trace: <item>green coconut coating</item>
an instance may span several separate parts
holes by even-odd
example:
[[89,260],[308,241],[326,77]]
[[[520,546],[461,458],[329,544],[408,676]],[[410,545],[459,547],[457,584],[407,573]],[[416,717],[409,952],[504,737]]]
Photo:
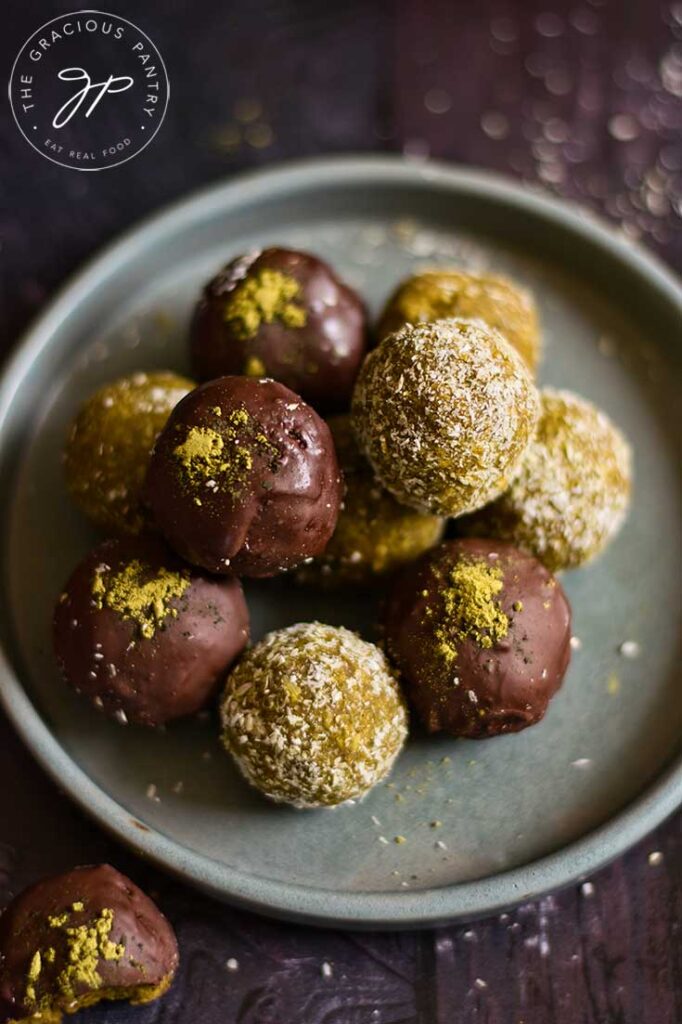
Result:
[[535,437],[525,454],[518,473],[508,491],[492,504],[458,523],[462,533],[506,540],[530,552],[551,571],[577,567],[599,554],[620,529],[628,508],[631,489],[631,450],[623,435],[604,413],[587,401],[569,392],[547,389],[541,392],[541,415]]
[[402,696],[381,650],[345,628],[305,622],[268,634],[261,642],[246,652],[227,680],[221,708],[223,742],[247,780],[270,799],[303,808],[330,806],[361,796],[388,774],[407,736],[407,718]]
[[64,465],[67,488],[80,509],[98,527],[117,534],[138,534],[148,522],[139,498],[154,442],[175,405],[195,386],[192,381],[171,372],[160,371],[147,373],[138,372],[104,386],[85,401],[70,429],[64,456]]
[[534,433],[539,413],[539,400],[531,375],[518,354],[498,331],[479,320],[451,319],[406,326],[388,336],[367,356],[357,380],[352,403],[353,428],[360,448],[372,465],[378,478],[397,500],[416,509],[444,516],[457,516],[478,509],[506,490]]
[[346,486],[345,496],[335,531],[323,554],[299,568],[296,579],[304,583],[330,585],[350,583],[365,583],[414,560],[440,540],[445,529],[442,517],[419,512],[398,503],[378,481],[371,467],[358,449],[348,415],[339,415],[328,420]]
[[387,303],[378,327],[379,339],[399,329],[406,323],[427,322],[450,317],[479,318],[501,332],[518,352],[533,374],[539,362],[541,343],[537,310],[531,294],[506,278],[490,274],[478,274],[456,269],[434,269],[415,274],[400,284]]

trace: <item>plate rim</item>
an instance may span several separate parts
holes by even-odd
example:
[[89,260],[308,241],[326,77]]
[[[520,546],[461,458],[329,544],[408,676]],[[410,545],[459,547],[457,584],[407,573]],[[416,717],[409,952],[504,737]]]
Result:
[[[682,802],[682,752],[649,783],[642,792],[603,824],[548,855],[515,868],[471,881],[405,892],[348,892],[314,888],[245,873],[184,847],[149,824],[141,830],[134,817],[80,768],[51,732],[22,685],[3,642],[0,646],[0,703],[20,738],[49,777],[106,832],[158,867],[213,896],[249,910],[310,924],[358,928],[392,928],[425,927],[492,914],[581,880],[627,850],[671,814]],[[592,212],[572,202],[555,199],[494,172],[433,162],[421,164],[392,155],[350,155],[299,160],[243,173],[189,194],[134,224],[70,277],[25,333],[5,365],[0,381],[0,455],[6,456],[7,443],[2,432],[23,379],[62,321],[92,290],[104,284],[112,269],[190,223],[209,216],[212,210],[259,198],[273,188],[281,195],[326,183],[382,181],[388,186],[408,184],[492,197],[567,228],[584,243],[595,244],[635,272],[682,316],[682,289],[675,275],[657,256],[628,240]]]

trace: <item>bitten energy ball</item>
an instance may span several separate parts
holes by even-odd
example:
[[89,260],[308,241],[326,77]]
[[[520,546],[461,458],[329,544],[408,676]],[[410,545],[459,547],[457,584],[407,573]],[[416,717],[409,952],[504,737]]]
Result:
[[228,374],[272,377],[286,385],[317,408],[329,410],[342,409],[348,406],[354,382],[366,348],[366,317],[363,303],[354,291],[342,283],[327,264],[308,253],[282,248],[270,248],[234,259],[207,285],[196,309],[191,332],[192,359],[195,371],[202,380]]
[[246,653],[228,679],[222,705],[223,742],[247,780],[273,800],[304,808],[335,805],[362,795],[387,775],[405,740],[407,729],[406,712],[397,686],[381,650],[346,629],[314,623],[297,625],[272,633]]
[[444,522],[440,517],[421,513],[400,504],[378,482],[369,464],[358,450],[348,416],[339,416],[328,420],[346,485],[346,490],[335,532],[321,556],[299,568],[297,575],[301,582],[329,584],[369,582],[375,577],[385,574],[414,559],[438,542],[443,534]]
[[168,921],[147,896],[127,878],[108,865],[80,867],[34,884],[15,898],[0,916],[0,1021],[16,1024],[35,1020],[41,1024],[59,1024],[65,1014],[69,1015],[103,1000],[126,1000],[135,1005],[148,1003],[162,996],[171,984],[179,959],[176,938]]
[[453,269],[433,269],[412,276],[400,285],[388,301],[378,328],[378,336],[382,338],[409,323],[427,322],[452,317],[476,318],[499,330],[516,350],[533,373],[536,369],[540,352],[540,337],[537,312],[532,296],[522,288],[505,278],[489,274],[479,274]]
[[507,489],[535,429],[540,405],[532,380],[520,357],[498,332],[479,321],[452,319],[406,327],[384,339],[366,358],[357,381],[352,408],[354,430],[360,446],[381,481],[398,500],[414,508],[444,516],[457,516],[480,507]]
[[241,587],[236,578],[204,577],[179,561],[157,537],[111,540],[97,546],[78,566],[57,602],[54,619],[54,644],[57,661],[67,682],[103,712],[121,721],[154,727],[201,709],[211,700],[230,665],[247,643],[249,618]]
[[322,552],[335,527],[344,486],[329,429],[312,408],[287,388],[275,381],[225,376],[195,389],[174,411],[155,446],[145,487],[145,496],[151,506],[155,522],[175,550],[192,563],[215,573],[233,572],[247,576],[272,576]]
[[402,574],[386,606],[385,636],[388,653],[402,674],[411,701],[429,733],[443,730],[455,736],[482,738],[519,731],[539,721],[562,681],[570,659],[571,616],[569,603],[558,581],[535,559],[505,543],[487,540],[463,540],[443,543]]
[[631,452],[625,438],[603,412],[571,392],[548,390],[541,392],[541,416],[535,437],[524,456],[518,473],[508,491],[492,504],[457,524],[465,534],[503,538],[531,552],[553,572],[578,566],[600,553],[620,529],[628,508],[631,488]]
[[100,528],[117,533],[138,534],[146,524],[139,498],[154,442],[174,406],[194,385],[191,381],[170,372],[138,372],[102,387],[84,403],[71,427],[64,455],[64,467],[68,490],[85,515]]

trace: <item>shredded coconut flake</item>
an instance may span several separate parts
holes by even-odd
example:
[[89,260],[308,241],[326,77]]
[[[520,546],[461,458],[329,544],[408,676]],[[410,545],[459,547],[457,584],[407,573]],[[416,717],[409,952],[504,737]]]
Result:
[[445,515],[458,515],[481,506],[504,491],[513,477],[534,430],[539,412],[537,393],[520,356],[497,331],[480,321],[454,318],[406,327],[387,337],[365,360],[356,387],[353,402],[353,421],[358,441],[382,483],[401,501],[412,507]]
[[228,680],[222,704],[223,741],[247,779],[273,799],[304,807],[334,805],[360,796],[387,775],[406,737],[406,712],[383,652],[346,629],[305,622],[270,634],[244,656]]
[[500,498],[462,525],[468,534],[500,537],[530,551],[552,571],[581,565],[600,552],[621,526],[628,508],[631,485],[631,452],[625,438],[604,413],[588,402],[569,392],[546,389],[541,393],[542,411],[537,433],[522,460],[520,469],[508,491]]

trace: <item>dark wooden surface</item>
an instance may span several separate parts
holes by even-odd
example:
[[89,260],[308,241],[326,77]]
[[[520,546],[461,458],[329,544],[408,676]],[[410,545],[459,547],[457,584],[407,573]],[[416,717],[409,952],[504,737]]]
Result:
[[[300,155],[347,151],[402,150],[415,159],[431,156],[494,168],[586,203],[615,220],[679,269],[682,264],[681,196],[682,138],[682,6],[650,0],[404,0],[395,3],[349,0],[335,5],[319,0],[107,0],[105,8],[130,17],[153,37],[167,61],[172,89],[168,118],[157,139],[143,154],[120,168],[91,176],[53,166],[32,151],[14,128],[6,102],[0,135],[1,346],[5,352],[65,276],[118,231],[166,201],[238,170]],[[213,903],[143,865],[92,827],[44,777],[0,716],[0,904],[31,879],[78,863],[108,859],[156,894],[178,930],[183,960],[178,982],[163,1003],[146,1009],[101,1008],[82,1015],[82,1021],[202,1024],[585,1024],[679,1024],[682,1020],[682,817],[676,816],[624,857],[585,884],[483,922],[421,933],[348,935],[275,923]],[[0,40],[4,76],[25,37],[48,18],[81,5],[41,0],[4,0]]]

